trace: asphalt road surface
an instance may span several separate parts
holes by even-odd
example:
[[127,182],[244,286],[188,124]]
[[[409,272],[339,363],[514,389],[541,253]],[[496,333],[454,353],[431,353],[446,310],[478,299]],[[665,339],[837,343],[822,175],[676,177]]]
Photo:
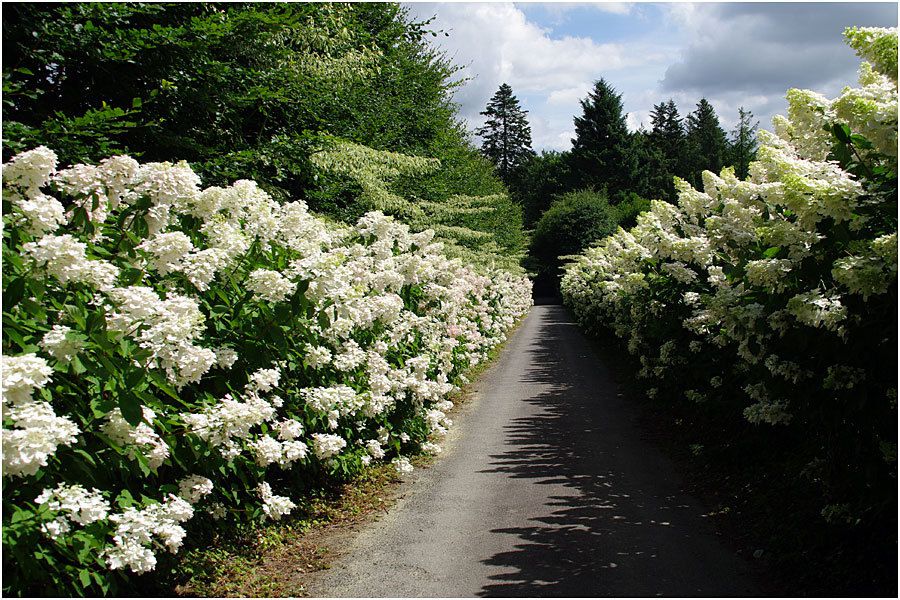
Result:
[[380,520],[365,528],[349,545],[346,553],[309,585],[308,592],[318,596],[384,597],[501,596],[762,596],[754,566],[733,552],[715,531],[702,506],[685,492],[672,462],[643,437],[635,421],[635,409],[619,396],[610,374],[562,306],[535,306],[525,321],[511,337],[498,362],[480,379],[474,400],[460,411],[443,453],[432,468],[418,470],[403,484],[401,500]]

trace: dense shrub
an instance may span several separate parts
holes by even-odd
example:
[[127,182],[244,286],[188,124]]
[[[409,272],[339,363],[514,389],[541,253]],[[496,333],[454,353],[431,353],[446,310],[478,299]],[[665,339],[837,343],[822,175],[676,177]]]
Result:
[[533,259],[538,281],[541,287],[546,286],[555,290],[558,285],[562,261],[560,257],[579,253],[592,243],[599,240],[613,232],[616,226],[616,211],[608,203],[605,192],[597,192],[590,190],[565,193],[557,198],[536,224],[530,243],[530,255]]
[[430,45],[428,26],[409,17],[407,9],[393,3],[82,3],[11,4],[3,13],[3,80],[4,160],[21,151],[43,144],[54,148],[63,163],[96,162],[115,153],[127,153],[148,161],[187,161],[208,185],[226,185],[239,178],[251,178],[278,201],[302,197],[312,210],[352,223],[360,216],[354,191],[321,184],[309,160],[327,134],[370,148],[439,159],[444,168],[416,179],[402,194],[438,202],[457,194],[476,196],[502,193],[504,188],[471,145],[451,98],[457,67]]
[[[845,34],[853,47],[876,66],[862,63],[859,88],[847,88],[833,101],[811,91],[789,90],[789,118],[775,117],[776,134],[760,132],[761,145],[747,181],[740,181],[730,168],[717,175],[705,171],[703,192],[677,180],[678,205],[655,201],[631,231],[620,230],[567,266],[562,282],[563,298],[589,330],[611,327],[643,365],[640,375],[650,381],[650,394],[722,409],[770,431],[770,440],[791,438],[801,466],[793,476],[808,480],[821,493],[820,506],[823,518],[853,526],[878,523],[896,516],[897,380],[897,30],[851,29]],[[894,530],[881,528],[879,536],[892,536]]]
[[633,192],[620,195],[618,202],[614,206],[616,222],[621,227],[628,229],[636,225],[638,215],[650,209],[650,201]]
[[18,155],[3,166],[3,565],[5,594],[114,594],[134,574],[153,570],[164,551],[177,553],[191,528],[213,527],[216,520],[256,521],[279,518],[291,510],[300,494],[327,479],[346,477],[372,461],[389,460],[402,472],[411,469],[405,455],[420,448],[435,453],[434,439],[449,425],[447,395],[531,304],[528,280],[500,271],[478,272],[443,255],[428,230],[417,233],[378,212],[367,213],[352,227],[330,223],[310,214],[302,200],[279,204],[250,180],[201,190],[199,178],[186,163],[144,163],[123,156],[57,170],[57,155],[43,146]]

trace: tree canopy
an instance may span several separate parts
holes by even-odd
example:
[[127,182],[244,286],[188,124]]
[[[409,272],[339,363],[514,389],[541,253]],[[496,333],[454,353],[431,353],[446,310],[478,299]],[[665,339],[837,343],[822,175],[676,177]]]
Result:
[[531,129],[526,117],[527,111],[521,108],[518,100],[513,94],[512,88],[504,82],[480,114],[487,117],[485,125],[477,129],[476,134],[483,138],[482,153],[496,166],[499,176],[508,183],[513,172],[535,155],[531,145]]

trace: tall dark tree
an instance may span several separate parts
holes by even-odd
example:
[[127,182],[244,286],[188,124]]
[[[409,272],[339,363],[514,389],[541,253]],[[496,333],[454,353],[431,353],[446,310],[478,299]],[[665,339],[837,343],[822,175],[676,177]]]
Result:
[[573,171],[577,176],[579,187],[591,187],[598,190],[605,186],[612,198],[616,193],[631,190],[638,165],[631,143],[631,135],[627,128],[621,97],[604,79],[600,79],[586,98],[581,100],[583,115],[574,117],[575,133],[571,155]]
[[531,146],[531,130],[526,117],[527,112],[520,107],[518,99],[514,95],[511,87],[504,82],[480,114],[488,117],[486,124],[477,130],[476,134],[483,138],[482,153],[494,163],[501,178],[508,183],[514,170],[523,164],[535,154]]
[[542,151],[515,171],[509,185],[510,192],[514,200],[522,206],[525,224],[526,227],[532,227],[553,202],[554,197],[572,189],[569,154],[555,151]]
[[684,177],[688,171],[684,124],[673,98],[654,106],[653,110],[650,114],[652,129],[647,136],[650,147],[645,152],[660,161],[659,167],[655,164],[644,169],[655,167],[663,171],[662,175],[663,183],[654,193],[649,193],[651,197],[661,196],[672,201],[675,197],[675,190],[673,180],[674,175]]
[[717,173],[721,170],[725,163],[728,144],[726,132],[722,129],[714,107],[703,97],[698,103],[696,109],[686,119],[686,136],[688,155],[688,168],[687,179],[695,188],[700,184],[702,171],[707,170]]
[[749,163],[755,159],[758,143],[756,133],[760,121],[753,122],[753,113],[740,106],[738,123],[732,131],[732,137],[729,144],[727,156],[727,163],[734,166],[737,177],[741,179],[746,179],[749,172]]
[[631,191],[645,198],[661,199],[674,202],[675,196],[675,191],[673,179],[673,172],[670,162],[662,150],[656,143],[652,133],[642,129],[632,135],[632,150],[637,158],[638,167]]
[[678,154],[685,135],[683,124],[674,100],[672,99],[654,106],[650,114],[652,126],[650,135],[653,142],[665,155],[668,159],[673,161]]

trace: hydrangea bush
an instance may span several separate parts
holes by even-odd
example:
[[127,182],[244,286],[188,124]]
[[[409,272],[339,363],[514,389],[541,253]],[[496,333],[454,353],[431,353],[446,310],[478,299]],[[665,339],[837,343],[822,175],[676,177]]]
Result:
[[897,30],[867,28],[846,30],[847,40],[863,56],[859,87],[847,87],[832,101],[808,90],[789,90],[789,116],[775,118],[775,134],[760,131],[761,145],[747,181],[739,180],[731,169],[704,173],[702,192],[677,179],[678,205],[655,201],[630,232],[621,229],[568,264],[562,283],[563,298],[588,329],[611,328],[641,361],[640,375],[649,381],[649,394],[739,410],[746,420],[803,440],[810,454],[803,475],[823,484],[823,516],[853,524],[896,508],[897,290]]
[[406,455],[421,448],[437,453],[436,439],[450,426],[448,397],[470,367],[480,362],[531,304],[529,282],[506,271],[479,272],[445,255],[429,229],[418,233],[376,211],[367,214],[353,227],[329,223],[310,214],[302,200],[279,205],[251,180],[206,189],[187,163],[140,163],[124,155],[59,170],[55,153],[41,147],[19,154],[3,166],[3,543],[7,592],[114,593],[129,576],[154,570],[160,553],[178,553],[190,527],[222,520],[260,521],[290,514],[300,494],[330,478],[343,478],[374,461],[392,461],[400,473],[412,469]]

